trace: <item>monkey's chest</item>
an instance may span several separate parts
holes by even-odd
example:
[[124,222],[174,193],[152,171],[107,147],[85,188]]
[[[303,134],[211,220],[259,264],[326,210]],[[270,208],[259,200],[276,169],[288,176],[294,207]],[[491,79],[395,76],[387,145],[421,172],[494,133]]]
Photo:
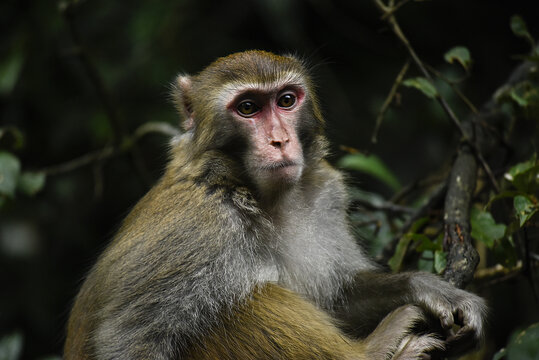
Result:
[[343,282],[344,278],[343,264],[339,262],[340,256],[330,241],[323,241],[324,231],[314,224],[296,223],[292,226],[282,229],[278,239],[278,249],[273,258],[273,263],[263,269],[264,275],[280,285],[310,298],[319,304],[329,305]]

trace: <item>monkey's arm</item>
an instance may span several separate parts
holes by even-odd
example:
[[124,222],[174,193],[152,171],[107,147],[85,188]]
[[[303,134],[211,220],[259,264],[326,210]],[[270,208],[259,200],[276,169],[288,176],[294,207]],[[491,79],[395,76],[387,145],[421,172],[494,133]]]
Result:
[[423,313],[418,307],[412,306],[401,307],[393,312],[383,320],[372,334],[364,340],[355,341],[343,335],[334,324],[333,320],[325,313],[295,293],[274,284],[269,283],[254,291],[251,297],[229,313],[222,316],[221,325],[193,346],[186,358],[200,360],[209,359],[356,359],[382,360],[389,359],[395,360],[414,359],[425,353],[442,347],[441,341],[429,336],[416,336],[410,334],[411,328],[418,322],[423,321]]
[[381,318],[394,309],[405,304],[413,304],[418,305],[439,319],[441,327],[448,332],[455,323],[461,326],[456,335],[449,335],[448,339],[458,349],[465,348],[483,338],[484,326],[487,310],[484,300],[477,296],[464,290],[458,289],[434,275],[420,272],[412,272],[396,274],[390,274],[372,271],[363,271],[358,273],[353,284],[347,291],[347,306],[339,310],[337,316],[342,319],[346,319],[346,330],[359,335],[364,335],[371,331]]

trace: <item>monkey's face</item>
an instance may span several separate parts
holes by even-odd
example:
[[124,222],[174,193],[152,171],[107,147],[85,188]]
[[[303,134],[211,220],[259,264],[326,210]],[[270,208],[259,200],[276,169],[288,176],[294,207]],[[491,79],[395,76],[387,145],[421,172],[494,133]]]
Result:
[[270,187],[291,185],[297,182],[301,177],[304,166],[303,150],[298,135],[297,128],[300,121],[305,95],[305,89],[299,85],[273,83],[262,86],[246,85],[238,89],[226,107],[236,127],[247,141],[248,147],[244,159],[246,170],[252,180],[264,190]]
[[184,128],[193,133],[193,153],[199,154],[213,148],[241,161],[243,172],[261,193],[270,193],[297,183],[308,166],[325,155],[325,143],[323,136],[323,122],[307,70],[299,60],[290,56],[279,56],[261,51],[249,51],[231,55],[217,60],[195,77],[180,75],[174,85],[174,99],[184,120]]

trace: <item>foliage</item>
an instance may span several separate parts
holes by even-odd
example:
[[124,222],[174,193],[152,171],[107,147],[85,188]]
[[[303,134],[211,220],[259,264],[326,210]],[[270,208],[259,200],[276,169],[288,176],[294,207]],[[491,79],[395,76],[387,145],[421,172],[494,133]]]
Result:
[[[515,251],[506,247],[515,247],[512,238],[513,234],[532,222],[539,209],[537,194],[539,187],[539,163],[535,154],[529,160],[515,164],[505,173],[506,182],[504,188],[498,193],[494,193],[486,202],[485,209],[480,210],[481,204],[477,203],[477,207],[472,208],[470,218],[472,238],[483,243],[490,249],[494,250],[498,259],[505,264],[514,264]],[[402,267],[408,250],[411,246],[423,255],[417,259],[418,268],[442,273],[445,267],[446,259],[440,235],[436,235],[434,240],[424,234],[424,228],[416,224],[424,225],[426,219],[422,218],[412,225],[407,233],[401,236],[396,246],[393,256],[389,259],[388,264],[393,271],[399,271]],[[539,97],[536,96],[538,88],[532,81],[524,80],[503,91],[510,96],[507,97],[497,94],[497,99],[500,104],[509,101],[516,105],[512,110],[516,116],[519,108],[530,108],[539,106]],[[494,201],[507,198],[513,199],[514,215],[507,219],[508,223],[496,223],[494,217],[488,210]],[[403,86],[417,88],[428,98],[433,99],[440,95],[433,82],[423,77],[414,77],[401,82]],[[459,46],[451,49],[445,53],[444,58],[448,63],[458,62],[468,73],[472,62],[470,52],[466,47]],[[515,35],[527,39],[531,46],[535,46],[535,42],[528,31],[525,23],[520,16],[512,16],[510,24]],[[378,162],[374,165],[365,162],[355,168],[368,173],[377,173]],[[345,168],[353,168],[350,164],[351,155],[347,155],[341,161]],[[387,178],[383,176],[377,176],[381,181],[388,183]],[[536,128],[539,128],[539,118],[534,118]],[[446,82],[449,77],[441,77]]]
[[472,63],[470,52],[466,47],[462,46],[458,46],[451,49],[445,53],[444,58],[450,64],[456,61],[467,71],[469,71]]
[[434,85],[427,79],[423,77],[418,77],[414,78],[407,79],[401,83],[405,86],[415,88],[421,91],[426,97],[433,99],[439,96],[438,91]]
[[496,241],[500,240],[504,237],[506,230],[506,226],[503,224],[497,224],[490,213],[486,211],[482,211],[475,208],[473,208],[471,212],[471,216],[470,220],[472,229],[471,234],[473,238],[486,244],[489,248],[493,248]]
[[360,153],[356,153],[352,154],[348,154],[340,159],[337,165],[343,169],[360,171],[370,175],[376,178],[388,186],[393,190],[396,191],[400,189],[401,185],[397,178],[379,157],[372,155],[364,155]]
[[[7,198],[14,199],[17,190],[26,195],[32,196],[39,192],[45,186],[45,175],[43,172],[21,171],[21,164],[19,159],[12,153],[0,150],[0,208]],[[15,148],[20,148],[23,141],[19,131],[14,131],[16,137],[18,138],[13,146]],[[0,139],[8,130],[0,128]]]
[[[506,164],[503,178],[492,179],[492,174],[489,182],[501,181],[503,186],[490,188],[479,180],[478,186],[480,190],[473,197],[473,206],[470,213],[471,238],[488,249],[487,258],[509,271],[517,266],[522,250],[517,248],[514,237],[521,237],[525,229],[537,226],[539,219],[539,164],[536,153],[527,153],[528,158],[523,161]],[[422,217],[408,224],[404,233],[400,233],[400,223],[409,218],[409,214],[402,213],[397,224],[392,217],[379,218],[379,227],[393,229],[389,236],[394,245],[393,251],[386,264],[396,273],[409,266],[420,270],[443,274],[448,261],[444,243],[443,219],[439,217]],[[494,96],[496,103],[508,118],[531,122],[532,131],[539,135],[539,85],[536,77],[529,76],[500,89]],[[518,336],[514,335],[507,348],[496,353],[495,358],[521,359],[536,358],[538,353],[536,328],[533,326]],[[393,85],[418,89],[427,98],[440,100],[448,95],[446,90],[441,91],[440,83],[431,79],[427,76],[415,76]],[[516,36],[526,39],[531,46],[530,55],[518,57],[539,64],[538,52],[534,38],[530,34],[524,21],[520,16],[512,16],[510,23],[511,29]],[[469,77],[471,73],[472,58],[470,50],[463,46],[452,47],[443,57],[448,64],[458,63]],[[458,89],[456,85],[463,80],[450,80],[451,76],[430,68],[431,73],[443,82],[447,83],[458,96],[473,112],[477,113],[476,107],[471,104]],[[363,162],[356,167],[350,166],[353,154],[345,156],[341,161],[345,168],[360,170],[366,173],[378,174],[379,163]],[[419,212],[426,203],[422,201],[415,203],[414,208]],[[509,205],[512,211],[500,211],[498,204]],[[377,179],[387,185],[387,176],[378,175]],[[536,138],[532,143],[535,150],[539,145]],[[501,127],[503,131],[509,133],[511,129]],[[395,96],[393,90],[389,96]],[[385,109],[380,111],[383,117]],[[389,169],[383,173],[392,173]]]
[[515,331],[512,335],[507,347],[500,350],[494,355],[493,360],[507,359],[508,360],[534,360],[539,358],[539,323],[536,323],[523,330]]
[[521,16],[517,15],[513,15],[510,20],[510,24],[512,32],[517,36],[525,39],[529,42],[532,54],[537,52],[534,39],[531,35],[525,22]]

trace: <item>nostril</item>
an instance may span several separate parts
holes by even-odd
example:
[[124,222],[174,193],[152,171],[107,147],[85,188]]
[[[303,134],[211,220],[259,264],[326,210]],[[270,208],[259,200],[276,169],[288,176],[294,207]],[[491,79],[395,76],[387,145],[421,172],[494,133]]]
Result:
[[282,142],[281,141],[273,140],[270,142],[270,146],[271,145],[276,148],[281,148],[282,144]]

